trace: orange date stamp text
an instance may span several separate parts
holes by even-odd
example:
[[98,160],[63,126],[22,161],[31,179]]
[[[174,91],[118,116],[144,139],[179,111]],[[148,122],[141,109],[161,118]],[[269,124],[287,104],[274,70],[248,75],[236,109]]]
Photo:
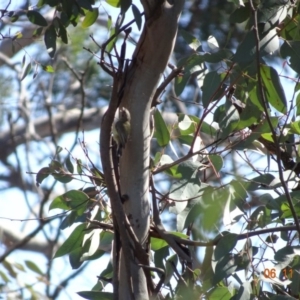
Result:
[[[273,278],[277,277],[276,273],[276,269],[275,268],[271,268],[271,269],[266,268],[263,272],[263,276],[266,278]],[[289,268],[284,268],[283,270],[282,268],[282,273],[285,278],[289,278],[293,277],[293,269]]]

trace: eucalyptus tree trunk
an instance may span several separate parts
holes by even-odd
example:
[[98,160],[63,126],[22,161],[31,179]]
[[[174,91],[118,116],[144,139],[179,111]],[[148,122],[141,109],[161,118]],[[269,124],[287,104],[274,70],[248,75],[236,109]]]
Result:
[[[130,200],[125,202],[124,207],[132,227],[143,248],[147,248],[147,243],[149,231],[150,210],[149,201],[149,171],[150,137],[149,115],[152,101],[154,95],[160,79],[167,65],[169,59],[172,52],[177,33],[178,21],[184,2],[183,0],[176,0],[172,5],[167,1],[154,1],[148,0],[142,2],[144,6],[146,21],[143,31],[133,56],[127,77],[123,101],[124,105],[128,107],[131,114],[131,133],[130,138],[120,162],[120,176],[121,190],[126,192]],[[135,299],[147,299],[148,295],[146,282],[143,269],[132,263],[133,288]],[[121,259],[120,288],[120,296],[123,300],[129,297],[123,298],[128,290],[126,285],[127,281],[121,280],[127,275]]]
[[[125,213],[135,234],[142,248],[146,250],[149,245],[150,207],[149,198],[149,174],[150,136],[149,118],[152,100],[162,75],[167,65],[174,46],[177,33],[178,21],[184,4],[184,0],[169,1],[143,0],[142,4],[145,12],[145,23],[143,31],[125,75],[125,89],[120,105],[129,109],[131,116],[131,128],[130,137],[120,159],[120,185],[122,193],[128,195],[128,199],[123,205]],[[143,267],[139,266],[141,263],[132,250],[133,260],[126,257],[121,233],[121,240],[122,248],[120,262],[118,286],[118,296],[114,299],[149,299],[149,289]],[[128,259],[130,266],[130,272],[128,272]],[[127,280],[130,275],[132,280]]]

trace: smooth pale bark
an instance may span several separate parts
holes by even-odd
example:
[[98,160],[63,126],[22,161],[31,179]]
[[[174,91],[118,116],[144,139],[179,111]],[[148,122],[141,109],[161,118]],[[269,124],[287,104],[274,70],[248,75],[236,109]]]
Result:
[[[129,200],[124,203],[125,211],[135,233],[144,248],[146,248],[148,240],[150,208],[149,199],[149,169],[150,139],[149,116],[152,99],[158,85],[160,79],[166,67],[170,56],[172,52],[177,32],[178,21],[184,2],[176,0],[173,5],[165,1],[143,1],[143,5],[145,9],[146,21],[142,34],[132,58],[132,62],[129,68],[124,95],[121,106],[126,106],[129,110],[131,114],[131,130],[129,142],[127,143],[120,162],[120,177],[122,194],[128,194]],[[132,281],[135,299],[148,299],[147,287],[143,269],[137,266],[138,260],[134,263],[131,263],[131,269]],[[130,299],[128,281],[124,280],[127,275],[124,265],[123,256],[121,262],[120,276],[119,299]]]

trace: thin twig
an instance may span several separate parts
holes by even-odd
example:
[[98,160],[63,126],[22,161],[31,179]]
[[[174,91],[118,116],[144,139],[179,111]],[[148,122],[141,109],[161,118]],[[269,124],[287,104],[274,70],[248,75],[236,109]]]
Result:
[[80,86],[81,102],[80,115],[79,115],[77,124],[75,136],[73,144],[70,148],[69,151],[72,152],[72,151],[75,147],[77,143],[79,132],[79,131],[82,126],[83,120],[84,110],[86,106],[86,95],[84,87],[85,76],[88,69],[91,58],[88,61],[86,65],[86,67],[84,71],[80,76],[69,63],[65,57],[62,59],[66,65],[73,74],[78,81]]
[[157,89],[152,100],[152,102],[151,106],[156,106],[158,102],[157,100],[160,95],[169,83],[175,78],[183,71],[183,67],[179,68],[173,67],[172,71],[171,72],[166,78],[160,85]]
[[[230,90],[235,83],[236,82],[233,82],[230,87],[229,87],[219,96],[219,100],[214,103],[209,109],[205,109],[205,110],[201,119],[200,120],[194,135],[193,140],[191,144],[190,151],[188,151],[192,154],[193,153],[194,145],[200,132],[202,125],[203,122],[206,117],[216,106],[224,95],[226,95],[227,91]],[[219,90],[225,82],[230,74],[231,69],[232,69],[234,65],[233,63],[227,72],[224,78],[216,90],[210,98],[209,102],[213,101],[214,97],[216,96],[219,91]],[[238,76],[237,79],[235,80],[238,80]]]
[[52,220],[53,219],[49,219],[49,220],[43,222],[39,224],[39,226],[35,229],[23,239],[17,243],[12,247],[9,249],[5,251],[5,253],[0,256],[0,263],[4,261],[6,258],[8,256],[13,252],[20,249],[26,244],[37,234],[42,230],[44,226]]
[[219,143],[224,142],[225,139],[217,139],[217,140],[199,150],[195,152],[190,152],[188,153],[184,156],[177,160],[172,163],[166,164],[158,168],[151,173],[154,175],[160,173],[166,170],[183,162],[187,160],[195,155],[202,154],[202,152],[206,150],[209,147]]
[[151,176],[150,182],[152,194],[153,215],[153,221],[155,230],[159,233],[159,234],[169,245],[177,254],[180,258],[186,261],[191,262],[191,258],[187,255],[180,245],[173,237],[175,235],[171,235],[166,232],[161,222],[159,215],[159,213],[156,200],[155,189],[153,179]]
[[[110,103],[102,122],[100,137],[100,151],[103,171],[111,203],[114,218],[113,218],[115,230],[119,232],[122,244],[122,250],[125,258],[124,260],[127,276],[127,283],[130,290],[131,298],[134,299],[131,281],[132,282],[131,268],[130,265],[133,261],[130,246],[129,239],[125,225],[125,213],[121,201],[121,199],[118,188],[118,184],[116,180],[116,175],[114,171],[114,167],[112,155],[111,134],[111,130],[118,104],[118,82],[120,74],[116,73],[113,77],[114,81],[112,94]],[[115,299],[119,299],[118,282],[118,275],[119,277],[118,266],[119,262],[114,262],[114,289]]]

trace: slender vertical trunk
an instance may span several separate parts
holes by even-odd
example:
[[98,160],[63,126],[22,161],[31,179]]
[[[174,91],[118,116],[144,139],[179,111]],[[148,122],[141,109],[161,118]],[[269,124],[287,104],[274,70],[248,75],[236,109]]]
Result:
[[[131,130],[129,142],[127,144],[120,161],[120,181],[122,194],[128,194],[129,200],[125,202],[124,207],[127,216],[135,233],[143,248],[146,249],[148,245],[149,222],[150,210],[148,189],[149,191],[149,171],[150,137],[149,116],[152,99],[172,52],[177,33],[178,20],[185,0],[178,0],[171,4],[166,1],[150,1],[143,1],[146,20],[143,32],[133,55],[132,61],[129,67],[122,104],[128,108],[131,114]],[[146,282],[143,269],[137,266],[138,263],[137,258],[131,265],[132,282],[135,299],[148,299],[148,294]],[[124,265],[124,260],[127,257],[121,256],[119,299],[130,299],[129,289],[127,285],[128,281],[125,280],[126,272]]]

